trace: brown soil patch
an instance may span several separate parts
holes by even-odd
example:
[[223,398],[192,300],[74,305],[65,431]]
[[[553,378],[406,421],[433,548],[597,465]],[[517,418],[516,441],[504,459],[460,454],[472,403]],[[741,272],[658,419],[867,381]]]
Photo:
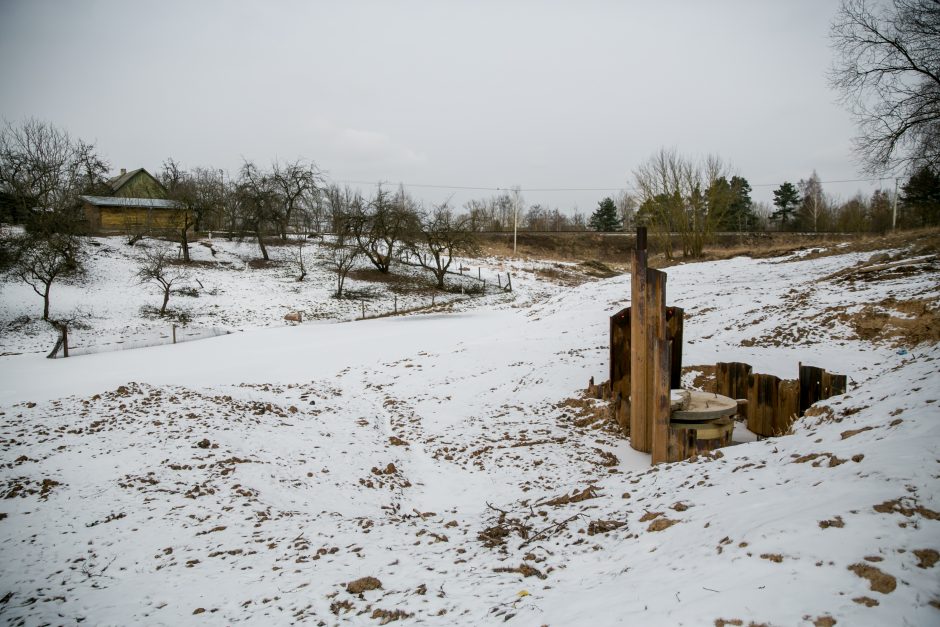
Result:
[[835,519],[827,520],[823,520],[818,523],[820,528],[824,529],[832,527],[837,528],[843,528],[845,525],[843,520],[840,515],[833,518]]
[[371,618],[376,619],[380,619],[380,625],[384,625],[394,621],[396,621],[407,618],[410,618],[414,615],[401,610],[393,610],[375,609],[371,615]]
[[875,427],[869,426],[866,427],[852,430],[848,430],[841,433],[841,439],[846,439],[853,436],[866,431],[872,430]]
[[920,549],[918,550],[914,550],[913,552],[919,561],[917,565],[920,568],[932,568],[940,559],[940,554],[937,550],[931,549]]
[[559,506],[591,499],[599,497],[596,486],[589,486],[583,490],[570,495],[564,495],[545,501],[537,503],[536,506]]
[[766,559],[775,563],[781,563],[783,560],[783,556],[779,554],[773,554],[765,553],[760,556],[762,559]]
[[359,594],[363,592],[378,589],[382,587],[382,583],[379,579],[369,576],[347,583],[346,588],[350,594]]
[[648,527],[647,526],[647,531],[652,532],[658,532],[667,529],[675,524],[679,522],[679,521],[666,518],[657,518],[656,520],[652,521]]
[[716,383],[715,371],[716,369],[714,365],[697,365],[693,366],[686,366],[682,368],[682,378],[684,381],[688,374],[694,372],[696,373],[691,383],[692,388],[703,391],[714,391]]
[[859,338],[874,342],[880,341],[889,342],[897,346],[912,346],[926,342],[932,343],[940,341],[940,310],[935,302],[921,299],[899,301],[893,298],[887,298],[876,304],[866,306],[859,312],[852,314],[842,314],[839,318],[848,323]]
[[501,567],[493,568],[494,572],[509,573],[518,573],[526,577],[534,576],[540,579],[546,579],[547,576],[534,567],[523,562],[519,567]]
[[878,606],[879,602],[872,598],[865,596],[861,596],[851,599],[856,603],[864,605],[867,607],[871,607]]
[[609,520],[590,521],[587,531],[588,535],[591,536],[599,534],[604,534],[623,526],[627,523],[621,521]]
[[862,563],[857,563],[846,567],[851,571],[860,577],[868,580],[872,591],[879,592],[885,594],[893,592],[897,586],[897,582],[895,577],[882,571],[875,567]]
[[911,517],[916,513],[930,520],[940,520],[940,513],[919,505],[914,501],[912,506],[904,504],[914,500],[912,499],[903,498],[886,501],[873,507],[877,513],[899,513],[907,517]]

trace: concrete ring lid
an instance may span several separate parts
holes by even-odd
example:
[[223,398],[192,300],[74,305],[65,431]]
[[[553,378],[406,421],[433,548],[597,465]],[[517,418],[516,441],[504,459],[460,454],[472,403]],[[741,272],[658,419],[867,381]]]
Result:
[[671,413],[671,419],[679,421],[706,421],[732,415],[737,412],[737,401],[725,396],[707,392],[691,391],[688,409],[678,410]]

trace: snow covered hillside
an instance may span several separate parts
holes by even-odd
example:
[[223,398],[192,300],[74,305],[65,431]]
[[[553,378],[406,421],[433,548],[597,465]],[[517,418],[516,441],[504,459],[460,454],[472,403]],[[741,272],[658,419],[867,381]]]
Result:
[[[589,378],[607,379],[609,315],[628,304],[628,276],[568,285],[550,281],[532,264],[482,261],[483,273],[513,268],[514,293],[466,299],[449,311],[349,322],[331,322],[356,313],[331,310],[323,321],[283,327],[287,309],[328,307],[329,276],[299,288],[297,301],[233,291],[243,270],[218,270],[216,303],[241,332],[202,341],[49,360],[39,353],[52,344],[18,332],[3,339],[0,371],[0,617],[12,624],[339,624],[427,623],[445,625],[748,625],[923,625],[940,623],[940,347],[931,324],[940,292],[940,269],[935,250],[892,250],[883,270],[859,272],[872,253],[733,260],[669,267],[668,302],[686,308],[684,363],[691,366],[743,360],[760,372],[795,378],[799,361],[849,375],[849,393],[814,407],[786,436],[732,446],[699,459],[649,468],[649,456],[633,451],[608,420],[602,403],[581,396]],[[102,337],[137,327],[141,298],[100,278],[85,298]],[[25,307],[7,285],[0,294],[4,316]]]

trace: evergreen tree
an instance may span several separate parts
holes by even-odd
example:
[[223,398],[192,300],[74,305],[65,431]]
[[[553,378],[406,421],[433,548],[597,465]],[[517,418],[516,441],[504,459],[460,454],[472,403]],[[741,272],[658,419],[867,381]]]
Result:
[[775,222],[779,222],[782,228],[786,228],[790,223],[793,213],[801,201],[800,195],[795,186],[788,182],[784,182],[778,189],[773,192],[774,196],[773,204],[779,208],[771,214],[770,219]]
[[611,232],[620,230],[621,224],[617,208],[614,202],[611,198],[607,197],[598,203],[598,208],[592,215],[589,222],[589,226],[594,230],[600,232]]
[[750,195],[752,189],[745,177],[733,176],[731,179],[730,184],[733,196],[729,208],[729,215],[730,229],[737,231],[745,231],[754,229],[757,222],[757,217],[753,208],[753,202]]
[[709,212],[720,212],[719,228],[723,231],[744,231],[753,228],[758,220],[753,210],[753,202],[750,196],[751,188],[747,180],[743,177],[733,176],[729,182],[726,177],[721,177],[713,181],[707,192],[709,199]]
[[911,218],[907,221],[913,226],[926,226],[938,224],[940,220],[940,177],[927,167],[921,167],[908,181],[902,188],[901,199],[905,210]]

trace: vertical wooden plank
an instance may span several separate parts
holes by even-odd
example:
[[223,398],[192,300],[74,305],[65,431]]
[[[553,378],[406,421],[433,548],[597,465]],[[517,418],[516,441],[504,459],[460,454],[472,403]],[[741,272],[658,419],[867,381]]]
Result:
[[681,389],[682,352],[683,342],[683,327],[684,309],[677,307],[666,307],[667,333],[667,339],[671,341],[670,360],[671,371],[670,376],[670,389]]
[[774,417],[773,429],[775,434],[781,434],[787,432],[799,414],[799,382],[795,380],[780,380],[778,388],[778,394],[777,405]]
[[831,374],[831,396],[835,396],[845,394],[847,390],[847,376],[845,375]]
[[630,335],[631,331],[630,324],[631,307],[627,307],[610,318],[610,336],[611,340],[610,353],[610,395],[613,402],[614,414],[625,436],[629,436],[629,410],[631,353]]
[[776,435],[774,425],[774,417],[779,404],[778,399],[780,380],[777,376],[762,374],[755,374],[750,376],[749,381],[747,414],[748,418],[747,428],[759,436],[766,437]]
[[741,362],[719,362],[716,366],[716,392],[733,399],[742,399],[747,398],[747,393],[752,367],[748,364]]
[[649,393],[647,399],[649,405],[650,447],[653,465],[668,460],[668,450],[670,407],[670,344],[667,338],[665,297],[666,291],[666,273],[651,268],[648,272],[648,303],[649,355],[651,359],[649,374]]
[[799,383],[800,387],[799,400],[799,412],[802,416],[808,408],[817,401],[822,399],[822,377],[823,369],[816,367],[799,364]]
[[650,452],[651,444],[647,425],[648,413],[646,374],[648,369],[647,342],[647,266],[646,227],[638,227],[636,245],[632,257],[631,290],[631,380],[630,437],[631,447],[641,452]]

